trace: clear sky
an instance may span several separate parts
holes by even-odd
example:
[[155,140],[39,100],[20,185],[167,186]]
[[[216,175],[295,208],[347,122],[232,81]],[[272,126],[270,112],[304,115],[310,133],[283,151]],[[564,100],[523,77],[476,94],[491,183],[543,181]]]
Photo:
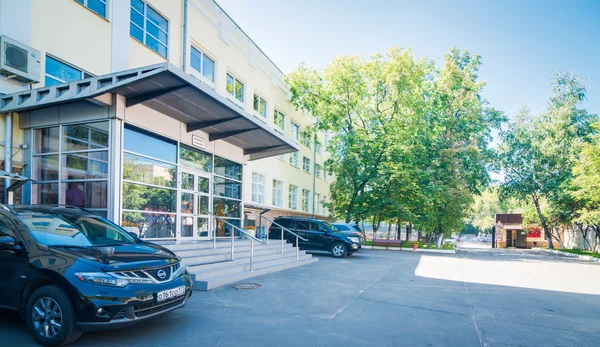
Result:
[[417,54],[441,61],[443,54],[453,47],[466,48],[482,55],[483,63],[480,73],[481,79],[488,82],[483,94],[493,106],[512,116],[525,103],[536,113],[543,112],[551,91],[549,87],[551,72],[558,68],[575,72],[588,79],[588,100],[584,105],[590,112],[600,114],[600,0],[576,1],[516,1],[508,0],[488,1],[440,0],[436,1],[416,0],[216,0],[220,5],[278,66],[286,74],[303,61],[314,67],[323,67],[334,58],[343,54],[360,54],[368,56],[378,51],[384,51],[395,45],[410,48]]

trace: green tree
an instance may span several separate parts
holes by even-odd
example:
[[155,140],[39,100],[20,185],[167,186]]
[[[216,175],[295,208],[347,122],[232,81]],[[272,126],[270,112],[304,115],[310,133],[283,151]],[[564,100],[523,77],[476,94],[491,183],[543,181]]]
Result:
[[[559,72],[554,75],[553,92],[547,111],[539,116],[532,116],[526,107],[522,108],[515,120],[509,123],[508,129],[501,134],[500,160],[504,176],[502,191],[505,196],[512,196],[524,201],[531,199],[539,220],[548,240],[555,239],[562,242],[560,238],[552,232],[551,223],[556,226],[558,218],[554,215],[550,215],[554,221],[550,221],[541,208],[541,204],[544,200],[550,204],[549,211],[559,209],[565,186],[572,179],[572,168],[582,145],[588,138],[591,132],[590,124],[596,117],[577,107],[585,99],[586,87],[575,74]],[[553,248],[551,241],[548,247]]]

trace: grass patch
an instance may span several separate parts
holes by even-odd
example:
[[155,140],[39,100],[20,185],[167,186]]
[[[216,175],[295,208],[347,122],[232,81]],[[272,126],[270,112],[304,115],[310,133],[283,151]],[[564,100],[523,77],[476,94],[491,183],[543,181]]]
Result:
[[364,243],[364,245],[369,246],[373,245],[372,244],[372,240],[365,240]]
[[[437,249],[435,243],[430,244],[428,243],[418,242],[418,247],[416,248],[425,249]],[[440,248],[438,249],[447,250],[454,250],[454,245],[452,244],[442,244]],[[414,242],[408,241],[410,242],[403,241],[402,246],[404,248],[412,248],[412,244],[416,242],[412,241]]]
[[581,255],[589,256],[600,259],[600,253],[595,253],[595,252],[579,250],[569,249],[556,249],[563,252],[576,254]]

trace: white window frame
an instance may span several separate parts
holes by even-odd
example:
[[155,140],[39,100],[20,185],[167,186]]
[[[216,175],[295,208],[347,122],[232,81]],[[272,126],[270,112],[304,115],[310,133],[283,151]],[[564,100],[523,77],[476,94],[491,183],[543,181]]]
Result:
[[318,141],[315,145],[315,149],[317,154],[321,155],[322,149],[321,145]]
[[301,143],[305,146],[310,149],[312,145],[312,141],[310,135],[305,132],[301,132],[300,139],[301,137]]
[[304,189],[302,189],[302,201],[301,203],[302,211],[307,212],[311,211],[310,210],[310,190]]
[[[190,61],[189,60],[190,74],[197,78],[210,87],[214,90],[216,87],[217,67],[217,63],[216,59],[214,59],[212,55],[207,54],[204,50],[199,48],[195,45],[190,45],[190,55],[189,53]],[[213,61],[213,65],[214,69],[213,74],[215,81],[212,81],[205,77],[203,73],[204,71],[204,56],[212,61]],[[199,71],[192,67],[192,49],[194,49],[200,53],[200,71]]]
[[105,8],[105,15],[103,16],[92,9],[88,6],[88,4],[89,0],[81,0],[84,2],[82,3],[77,0],[74,1],[88,9],[90,11],[102,18],[106,20],[108,20],[109,13],[108,0],[97,0],[104,4]]
[[[253,97],[252,104],[252,109],[255,114],[262,120],[266,120],[268,113],[268,103],[266,99],[260,94],[255,91]],[[264,115],[260,113],[260,102],[263,101],[265,105],[265,113]],[[259,100],[259,110],[254,109],[254,98],[258,98]]]
[[[246,96],[246,83],[245,83],[241,80],[234,74],[230,72],[227,72],[226,75],[225,90],[227,94],[227,98],[233,102],[235,104],[243,109],[245,109]],[[236,82],[237,82],[241,84],[243,88],[242,97],[243,100],[239,100],[235,95],[235,86]],[[232,93],[227,92],[227,76],[231,77],[234,81]]]
[[[160,12],[153,7],[149,5],[146,1],[142,0],[141,1],[144,5],[144,13],[140,13],[135,7],[131,5],[131,0],[129,0],[130,4],[130,11],[132,10],[139,14],[143,17],[144,21],[143,29],[131,19],[131,13],[128,14],[130,19],[129,23],[134,25],[138,28],[142,30],[143,34],[143,39],[142,44],[152,51],[156,53],[165,59],[169,60],[170,51],[169,47],[170,33],[170,23],[169,19]],[[147,10],[149,6],[160,16],[167,22],[167,32],[155,24],[156,27],[161,31],[166,34],[166,44],[163,44],[158,38],[151,34],[146,30],[146,22],[149,20],[147,16]],[[165,46],[166,50],[166,56],[164,56],[160,53],[151,48],[146,42],[146,36],[149,35],[154,39],[161,45]],[[131,28],[129,31],[130,37],[139,42],[141,42],[131,34]]]
[[305,172],[310,173],[311,173],[311,161],[309,157],[303,156],[303,160],[302,167]]
[[289,209],[296,210],[298,209],[298,186],[297,186],[290,184],[288,190],[288,200],[289,198],[288,205]]
[[313,194],[315,195],[316,212],[317,214],[321,214],[321,209],[320,194],[318,193]]
[[315,166],[314,171],[315,175],[317,178],[321,178],[322,177],[321,172],[322,172],[322,168],[320,164],[316,163],[314,164]]
[[[278,207],[283,207],[283,181],[277,180],[278,179],[273,179],[272,183],[273,187],[272,198],[272,205]],[[276,189],[277,185],[279,185],[279,189]]]
[[[274,129],[279,132],[283,134],[284,134],[285,128],[286,115],[282,112],[275,108],[274,111],[274,120],[273,118]],[[282,118],[281,125],[280,127],[276,122],[276,117],[275,117],[278,113],[281,117]]]
[[[293,152],[291,153],[290,154],[290,165],[295,166],[293,167],[299,168],[299,152]],[[295,158],[295,163],[296,164],[292,163],[292,159]]]
[[[290,136],[293,141],[297,143],[299,143],[300,137],[300,128],[299,124],[292,120],[290,122]],[[296,129],[296,131],[294,134],[294,129]]]
[[252,171],[252,201],[261,204],[265,204],[266,186],[265,181],[266,183],[266,177],[263,175]]

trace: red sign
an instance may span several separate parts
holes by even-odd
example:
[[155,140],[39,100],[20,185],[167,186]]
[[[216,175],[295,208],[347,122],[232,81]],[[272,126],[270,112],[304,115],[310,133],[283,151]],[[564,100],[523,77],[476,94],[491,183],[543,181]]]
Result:
[[539,228],[535,228],[529,228],[527,231],[527,237],[536,238],[540,238],[541,236],[541,229]]

